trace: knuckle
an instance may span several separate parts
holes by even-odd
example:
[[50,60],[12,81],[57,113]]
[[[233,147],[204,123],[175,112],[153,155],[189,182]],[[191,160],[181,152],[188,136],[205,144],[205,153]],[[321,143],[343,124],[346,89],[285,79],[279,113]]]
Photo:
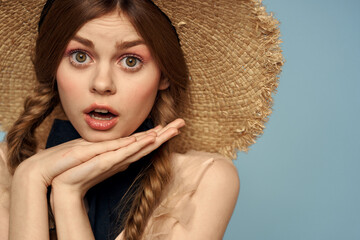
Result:
[[96,165],[97,169],[101,171],[102,172],[106,172],[111,169],[112,165],[109,161],[107,161],[100,156],[95,156],[93,160],[94,160],[98,163]]
[[82,163],[83,162],[86,160],[85,155],[86,157],[86,152],[87,152],[84,146],[80,145],[81,146],[71,146],[67,153],[63,156],[68,157],[70,157],[77,160],[78,161]]
[[171,134],[175,134],[178,133],[178,129],[174,127],[172,127],[169,129]]
[[126,160],[124,161],[122,161],[118,163],[115,166],[114,164],[113,170],[117,172],[121,172],[127,170],[131,162],[130,162]]
[[103,161],[100,160],[102,160],[101,157],[97,156],[92,159],[96,161],[96,168],[102,172],[107,170],[107,166],[105,165]]

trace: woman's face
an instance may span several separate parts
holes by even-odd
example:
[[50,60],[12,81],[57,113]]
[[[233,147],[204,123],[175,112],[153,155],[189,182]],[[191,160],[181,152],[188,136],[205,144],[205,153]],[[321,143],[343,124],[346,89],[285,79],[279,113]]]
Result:
[[62,106],[68,118],[82,137],[89,141],[102,141],[127,136],[134,132],[148,116],[154,103],[158,90],[166,89],[169,83],[160,80],[161,73],[143,40],[138,34],[126,16],[117,12],[112,13],[88,22],[78,31],[73,39],[69,42],[56,74],[58,89]]

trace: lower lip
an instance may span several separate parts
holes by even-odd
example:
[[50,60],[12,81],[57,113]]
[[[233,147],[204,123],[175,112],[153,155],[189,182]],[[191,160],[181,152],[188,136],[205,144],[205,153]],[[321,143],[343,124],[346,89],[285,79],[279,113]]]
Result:
[[89,114],[85,114],[85,120],[89,127],[95,130],[105,131],[110,129],[114,127],[116,124],[118,120],[118,117],[115,117],[109,120],[100,120],[92,118]]

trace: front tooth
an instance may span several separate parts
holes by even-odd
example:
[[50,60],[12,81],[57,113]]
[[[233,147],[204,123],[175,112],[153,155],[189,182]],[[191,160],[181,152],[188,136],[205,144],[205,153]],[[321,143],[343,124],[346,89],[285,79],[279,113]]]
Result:
[[104,113],[105,114],[109,112],[108,110],[102,109],[95,109],[94,111],[98,113]]
[[95,115],[91,115],[92,118],[98,120],[110,120],[114,117],[103,118],[94,116]]

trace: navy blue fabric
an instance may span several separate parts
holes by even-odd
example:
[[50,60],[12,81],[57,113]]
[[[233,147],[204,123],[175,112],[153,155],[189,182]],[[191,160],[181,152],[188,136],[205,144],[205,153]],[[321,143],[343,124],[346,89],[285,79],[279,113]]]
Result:
[[[99,240],[111,239],[115,239],[116,235],[120,229],[120,224],[124,221],[128,211],[131,206],[131,200],[124,206],[119,206],[120,201],[128,190],[130,194],[136,189],[129,189],[141,171],[149,165],[151,161],[151,154],[130,165],[126,171],[120,172],[91,188],[87,193],[85,197],[88,203],[89,209],[88,214],[90,222],[95,238]],[[54,122],[47,141],[46,148],[49,148],[81,137],[80,136],[70,122],[56,119]],[[147,119],[135,132],[145,131],[154,127],[151,120]],[[119,209],[125,210],[119,215]]]
[[46,148],[48,148],[76,139],[81,137],[69,121],[56,119],[55,119],[49,134],[46,145]]

